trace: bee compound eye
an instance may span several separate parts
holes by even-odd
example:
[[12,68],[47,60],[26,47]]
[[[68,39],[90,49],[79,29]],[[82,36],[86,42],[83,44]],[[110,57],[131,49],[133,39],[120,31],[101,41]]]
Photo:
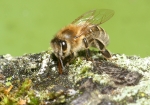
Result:
[[66,41],[61,41],[63,51],[65,51],[67,49],[67,45]]

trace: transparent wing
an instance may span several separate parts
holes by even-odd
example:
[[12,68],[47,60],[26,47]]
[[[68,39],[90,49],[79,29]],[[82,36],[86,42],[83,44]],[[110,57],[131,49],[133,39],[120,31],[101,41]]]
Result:
[[113,10],[105,9],[95,9],[97,10],[92,10],[87,12],[80,16],[71,23],[73,24],[82,25],[83,21],[84,22],[91,24],[99,25],[105,22],[111,18],[114,14],[114,11]]

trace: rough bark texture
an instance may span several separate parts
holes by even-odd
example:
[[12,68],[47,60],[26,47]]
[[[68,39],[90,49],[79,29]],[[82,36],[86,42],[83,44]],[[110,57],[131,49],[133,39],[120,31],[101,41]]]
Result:
[[150,77],[149,79],[150,71],[150,57],[145,58],[141,58],[136,56],[127,56],[123,54],[122,55],[118,54],[114,54],[111,60],[104,60],[98,52],[92,52],[91,61],[86,61],[82,55],[85,55],[81,52],[82,53],[71,62],[69,63],[66,62],[65,69],[61,75],[58,73],[57,66],[57,60],[51,52],[52,51],[47,51],[36,54],[28,54],[18,57],[13,57],[8,54],[0,56],[0,105],[8,105],[17,104],[21,105],[25,104],[32,105],[78,105],[124,105],[129,104],[135,105],[139,104],[148,105],[150,102]]

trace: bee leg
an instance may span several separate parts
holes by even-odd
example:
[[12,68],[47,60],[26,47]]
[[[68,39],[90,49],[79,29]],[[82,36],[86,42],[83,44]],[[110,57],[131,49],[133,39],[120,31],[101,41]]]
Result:
[[101,50],[102,55],[104,55],[104,57],[108,58],[106,59],[111,58],[111,56],[110,52],[106,49],[105,48],[102,52]]
[[70,63],[71,65],[71,63],[75,58],[74,54],[71,50],[70,53],[70,55],[66,57],[64,63],[65,61],[65,65],[69,66]]
[[71,51],[69,62],[69,63],[73,61],[75,57],[74,54],[75,53]]
[[100,51],[104,57],[108,59],[109,58],[111,58],[111,56],[110,52],[106,49],[104,44],[99,40],[98,39],[94,39],[95,41],[96,46],[100,49]]
[[86,59],[89,60],[90,56],[90,51],[88,47],[88,43],[86,38],[84,38],[83,41],[85,45],[86,53]]

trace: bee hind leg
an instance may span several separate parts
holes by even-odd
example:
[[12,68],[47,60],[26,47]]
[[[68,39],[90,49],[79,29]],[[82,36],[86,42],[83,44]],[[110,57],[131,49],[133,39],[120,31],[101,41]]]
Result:
[[112,57],[111,56],[110,52],[106,49],[104,44],[99,40],[98,39],[94,39],[95,41],[94,40],[96,47],[97,47],[101,50],[100,51],[104,57],[108,59]]

